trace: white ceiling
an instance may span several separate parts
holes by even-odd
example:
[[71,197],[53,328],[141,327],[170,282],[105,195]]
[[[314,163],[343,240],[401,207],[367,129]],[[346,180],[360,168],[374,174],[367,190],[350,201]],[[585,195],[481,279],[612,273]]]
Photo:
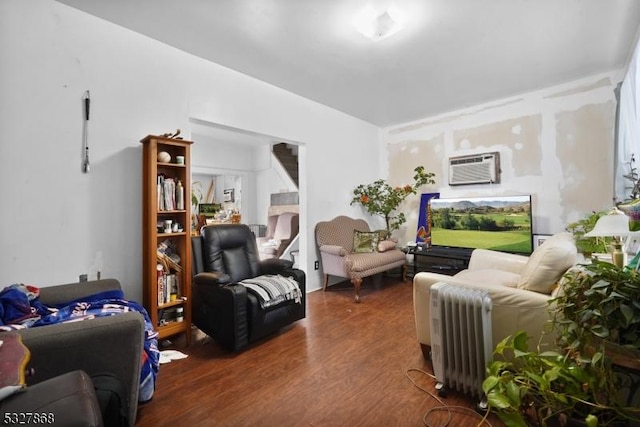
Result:
[[[380,126],[394,125],[469,106],[502,98],[625,67],[637,37],[640,20],[640,0],[413,0],[152,0],[57,0],[66,4],[181,49]],[[355,31],[351,20],[365,4],[385,6],[392,3],[405,12],[407,20],[405,30],[379,42],[372,42]]]

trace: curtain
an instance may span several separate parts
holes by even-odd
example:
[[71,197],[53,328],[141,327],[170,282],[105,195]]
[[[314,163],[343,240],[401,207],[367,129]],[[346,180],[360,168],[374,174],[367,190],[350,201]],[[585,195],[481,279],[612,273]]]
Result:
[[634,183],[626,177],[635,172],[636,176],[640,175],[637,169],[640,165],[635,161],[640,160],[640,119],[639,98],[640,94],[638,85],[640,68],[639,50],[637,45],[625,77],[620,88],[619,111],[615,159],[615,194],[617,202],[621,202],[630,198]]

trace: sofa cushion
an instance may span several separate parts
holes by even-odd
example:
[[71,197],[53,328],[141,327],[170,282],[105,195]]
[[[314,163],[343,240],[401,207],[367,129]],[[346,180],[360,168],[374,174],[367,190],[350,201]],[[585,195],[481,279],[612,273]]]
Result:
[[556,283],[567,270],[575,264],[577,255],[577,251],[572,234],[567,233],[558,233],[547,239],[532,253],[522,272],[517,287],[519,288],[546,294],[550,294]]
[[397,248],[396,247],[396,242],[391,240],[381,240],[378,244],[377,248],[378,252],[383,252]]
[[386,240],[389,236],[390,238],[390,233],[385,229],[378,229],[373,231],[379,234],[379,241],[381,241]]
[[365,220],[361,219],[355,219],[342,215],[335,218],[329,221],[322,221],[317,224],[315,228],[316,236],[316,241],[318,245],[330,245],[341,246],[350,254],[353,248],[353,230],[364,231],[370,231],[369,226]]
[[321,245],[319,249],[320,249],[320,251],[325,253],[342,257],[350,253],[346,251],[342,246],[332,245]]
[[467,280],[472,284],[487,283],[512,287],[517,287],[520,278],[519,274],[507,271],[494,269],[474,269],[472,270],[462,270],[454,276],[456,279]]
[[390,250],[385,252],[361,253],[351,253],[345,257],[345,266],[350,273],[359,275],[362,273],[372,270],[379,270],[383,271],[390,268],[389,266],[397,263],[406,261],[406,255],[401,250]]
[[379,240],[379,234],[376,232],[365,232],[354,230],[353,235],[353,253],[365,253],[376,252]]

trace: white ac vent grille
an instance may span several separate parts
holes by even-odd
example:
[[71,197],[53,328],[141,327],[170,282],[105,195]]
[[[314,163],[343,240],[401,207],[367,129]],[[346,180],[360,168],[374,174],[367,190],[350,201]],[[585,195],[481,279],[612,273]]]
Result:
[[477,155],[454,157],[450,158],[449,171],[449,185],[481,184],[484,183],[498,183],[500,179],[499,152],[494,152]]

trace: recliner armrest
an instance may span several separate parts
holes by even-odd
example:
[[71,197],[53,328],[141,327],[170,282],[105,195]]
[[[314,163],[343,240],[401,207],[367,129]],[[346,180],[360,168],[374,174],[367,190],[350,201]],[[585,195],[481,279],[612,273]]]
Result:
[[320,252],[323,252],[332,255],[341,256],[345,256],[349,254],[349,252],[341,246],[335,245],[321,245],[319,248]]
[[[238,284],[234,284],[223,286],[210,286],[218,284],[209,282],[205,279],[193,282],[192,291],[193,304],[192,309],[192,320],[202,331],[211,336],[224,347],[236,352],[248,345],[249,331],[249,321],[247,315],[247,288]],[[217,273],[201,273],[197,276],[205,274],[213,275]]]
[[194,283],[205,285],[216,285],[229,284],[232,282],[231,278],[228,274],[224,273],[216,272],[203,272],[195,275],[193,278]]
[[472,253],[469,263],[468,269],[495,269],[520,274],[529,260],[527,256],[491,250],[485,249],[475,249]]
[[293,266],[293,262],[289,260],[277,258],[273,258],[269,259],[266,259],[259,262],[260,274],[277,274],[281,273],[285,270],[291,269]]
[[25,329],[16,332],[22,336],[23,343],[31,352],[29,366],[34,368],[34,375],[27,377],[27,384],[32,385],[74,370],[82,370],[90,375],[106,372],[114,373],[125,385],[129,402],[129,414],[132,424],[135,419],[138,402],[142,355],[144,351],[145,325],[143,315],[137,312],[127,312],[118,315]]

